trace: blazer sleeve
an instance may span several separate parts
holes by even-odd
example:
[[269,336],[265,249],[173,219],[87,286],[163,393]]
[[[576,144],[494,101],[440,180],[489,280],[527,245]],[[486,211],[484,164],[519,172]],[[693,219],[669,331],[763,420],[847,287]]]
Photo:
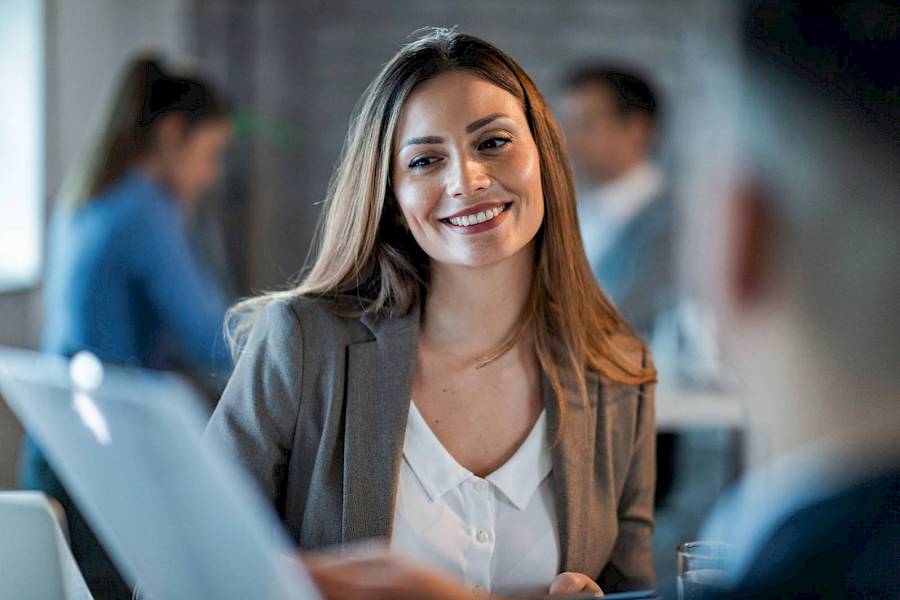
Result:
[[627,474],[618,504],[618,536],[607,564],[597,581],[605,592],[653,588],[655,581],[651,544],[654,527],[654,502],[656,469],[655,382],[639,385],[633,452]]
[[291,307],[284,301],[274,301],[266,307],[256,323],[245,346],[238,357],[234,371],[212,416],[204,436],[246,467],[256,479],[266,497],[270,499],[279,514],[283,513],[284,491],[286,487],[286,473],[299,409],[303,366],[303,338],[300,323]]

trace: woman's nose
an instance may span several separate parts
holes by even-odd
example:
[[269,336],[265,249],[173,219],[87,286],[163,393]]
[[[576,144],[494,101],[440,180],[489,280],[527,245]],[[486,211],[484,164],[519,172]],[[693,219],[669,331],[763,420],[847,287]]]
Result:
[[480,161],[472,158],[460,158],[449,170],[449,180],[447,183],[447,191],[450,196],[455,197],[461,197],[470,196],[488,188],[490,184],[490,179],[484,166]]

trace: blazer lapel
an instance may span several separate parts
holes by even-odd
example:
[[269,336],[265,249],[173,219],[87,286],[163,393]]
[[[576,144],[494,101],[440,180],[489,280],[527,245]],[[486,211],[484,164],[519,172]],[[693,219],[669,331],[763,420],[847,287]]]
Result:
[[408,414],[419,327],[419,310],[417,305],[407,316],[399,318],[381,318],[365,315],[361,320],[373,333],[377,339],[349,345],[347,360],[347,401],[344,442],[345,457],[343,491],[342,543],[370,538],[391,536],[397,481]]
[[[545,374],[542,379],[542,390],[548,417],[548,426],[551,435],[558,430],[557,442],[551,450],[553,465],[557,519],[560,541],[560,571],[590,572],[591,559],[590,550],[594,545],[590,537],[600,533],[591,530],[591,518],[586,512],[597,508],[593,499],[596,420],[592,412],[598,410],[598,406],[584,406],[574,383],[564,382],[565,397],[564,401],[565,411],[560,429],[560,405],[548,378]],[[589,378],[588,389],[592,393],[591,385],[597,383]]]

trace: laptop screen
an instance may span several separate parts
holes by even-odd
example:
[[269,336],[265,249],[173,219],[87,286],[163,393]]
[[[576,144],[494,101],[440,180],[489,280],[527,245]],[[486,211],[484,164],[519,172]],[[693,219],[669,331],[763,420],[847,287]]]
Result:
[[292,556],[294,550],[270,506],[261,496],[249,475],[201,438],[207,417],[204,405],[185,382],[172,375],[135,370],[104,367],[92,356],[80,355],[70,361],[62,358],[4,349],[0,353],[0,393],[42,449],[129,583],[133,585],[139,580],[148,598],[244,598],[301,599],[320,597]]

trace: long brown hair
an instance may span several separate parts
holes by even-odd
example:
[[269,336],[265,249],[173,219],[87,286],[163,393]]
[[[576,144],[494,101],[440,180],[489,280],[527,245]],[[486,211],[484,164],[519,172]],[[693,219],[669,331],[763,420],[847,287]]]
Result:
[[533,325],[537,356],[559,399],[563,398],[564,379],[574,382],[582,398],[587,400],[586,367],[621,383],[637,384],[651,381],[656,375],[634,351],[641,343],[595,282],[585,256],[579,231],[571,170],[558,126],[533,82],[511,58],[480,38],[445,29],[429,29],[418,39],[404,46],[366,89],[354,112],[341,157],[330,184],[316,238],[316,251],[310,267],[291,288],[242,301],[230,310],[227,327],[233,351],[238,352],[260,309],[276,298],[356,296],[360,313],[379,313],[395,317],[407,314],[428,289],[428,259],[407,230],[399,224],[399,208],[391,190],[390,173],[392,144],[401,108],[414,86],[446,72],[461,70],[472,72],[512,94],[520,101],[539,152],[546,215],[534,242],[536,270],[526,309],[506,339],[482,363],[489,362],[509,351],[526,328]]
[[153,146],[156,126],[164,115],[176,113],[183,117],[187,131],[206,121],[225,118],[231,113],[228,103],[210,84],[195,74],[175,74],[163,69],[159,56],[148,54],[133,59],[125,68],[116,90],[110,99],[96,136],[86,148],[75,167],[68,174],[61,190],[61,198],[69,204],[78,205],[94,198],[123,176]]

